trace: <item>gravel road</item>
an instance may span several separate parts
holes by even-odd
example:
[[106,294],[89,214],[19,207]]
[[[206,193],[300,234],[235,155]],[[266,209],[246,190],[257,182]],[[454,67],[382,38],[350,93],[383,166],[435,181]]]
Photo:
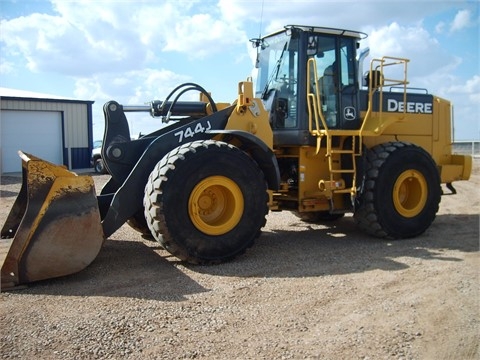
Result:
[[[269,214],[263,234],[246,254],[229,263],[213,266],[190,266],[177,261],[155,243],[141,238],[134,230],[125,225],[107,240],[98,257],[87,269],[75,275],[34,283],[26,289],[0,293],[0,358],[13,359],[310,359],[480,359],[479,266],[480,161],[476,160],[472,181],[457,183],[458,196],[443,196],[439,213],[431,228],[419,238],[401,241],[381,241],[358,232],[349,216],[330,224],[307,224],[287,212]],[[0,219],[3,224],[20,187],[19,178],[2,177]],[[95,175],[94,179],[99,189],[108,177]]]

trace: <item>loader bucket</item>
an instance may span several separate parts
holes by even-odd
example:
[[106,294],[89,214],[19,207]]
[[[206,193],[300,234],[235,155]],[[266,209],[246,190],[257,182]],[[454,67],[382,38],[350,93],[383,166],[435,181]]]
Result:
[[1,288],[5,289],[32,282],[76,273],[89,265],[97,256],[103,243],[104,238],[93,180],[90,176],[78,176],[61,166],[55,165],[26,153],[19,152],[22,162],[22,187],[1,231],[0,259],[1,263]]

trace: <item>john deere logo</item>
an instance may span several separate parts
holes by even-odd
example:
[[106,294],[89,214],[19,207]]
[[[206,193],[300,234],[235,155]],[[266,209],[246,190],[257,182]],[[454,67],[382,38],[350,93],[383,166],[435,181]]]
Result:
[[345,107],[344,110],[344,119],[349,121],[354,120],[355,120],[356,116],[356,112],[354,107]]

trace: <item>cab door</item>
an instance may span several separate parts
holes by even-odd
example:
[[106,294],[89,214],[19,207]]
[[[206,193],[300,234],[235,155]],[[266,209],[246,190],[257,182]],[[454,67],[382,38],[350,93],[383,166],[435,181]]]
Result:
[[356,61],[356,43],[355,39],[348,37],[339,37],[338,42],[338,62],[340,66],[338,70],[338,91],[339,100],[338,113],[338,129],[358,129],[360,125],[359,96],[359,91]]
[[356,42],[354,38],[330,35],[316,35],[314,40],[310,39],[310,43],[315,43],[316,48],[315,55],[317,74],[318,88],[320,93],[321,109],[327,125],[329,129],[357,129],[360,125],[360,121],[358,108],[359,100],[355,51]]

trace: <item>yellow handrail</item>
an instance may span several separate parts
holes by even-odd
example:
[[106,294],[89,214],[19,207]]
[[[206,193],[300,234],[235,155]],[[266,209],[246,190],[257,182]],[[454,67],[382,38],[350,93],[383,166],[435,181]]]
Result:
[[[314,58],[309,58],[307,64],[307,94],[308,102],[307,100],[309,123],[309,130],[312,135],[318,136],[319,134],[320,127],[318,119],[320,118],[322,124],[324,129],[328,132],[328,127],[322,111],[322,106],[320,94],[320,89],[318,85],[318,80],[316,79],[317,73],[317,69],[316,62]],[[316,131],[313,130],[313,124],[312,117],[314,117]],[[311,90],[313,88],[315,88],[315,92],[313,94]],[[313,103],[313,115],[312,112],[312,105]],[[313,70],[313,76],[311,75]],[[312,85],[312,79],[314,80]]]
[[[383,88],[390,86],[390,87],[399,85],[403,86],[403,100],[406,104],[407,90],[407,86],[409,83],[407,79],[407,65],[410,60],[405,58],[400,58],[388,56],[385,56],[380,59],[372,59],[370,65],[368,91],[368,106],[360,131],[362,135],[365,129],[374,130],[375,133],[380,133],[380,129],[385,125],[383,122]],[[395,66],[397,65],[403,65],[403,78],[399,79],[389,77],[385,77],[385,68]],[[373,110],[373,99],[375,92],[378,92],[378,109],[377,126],[371,126],[370,122]],[[403,108],[403,116],[406,116],[406,107]]]

